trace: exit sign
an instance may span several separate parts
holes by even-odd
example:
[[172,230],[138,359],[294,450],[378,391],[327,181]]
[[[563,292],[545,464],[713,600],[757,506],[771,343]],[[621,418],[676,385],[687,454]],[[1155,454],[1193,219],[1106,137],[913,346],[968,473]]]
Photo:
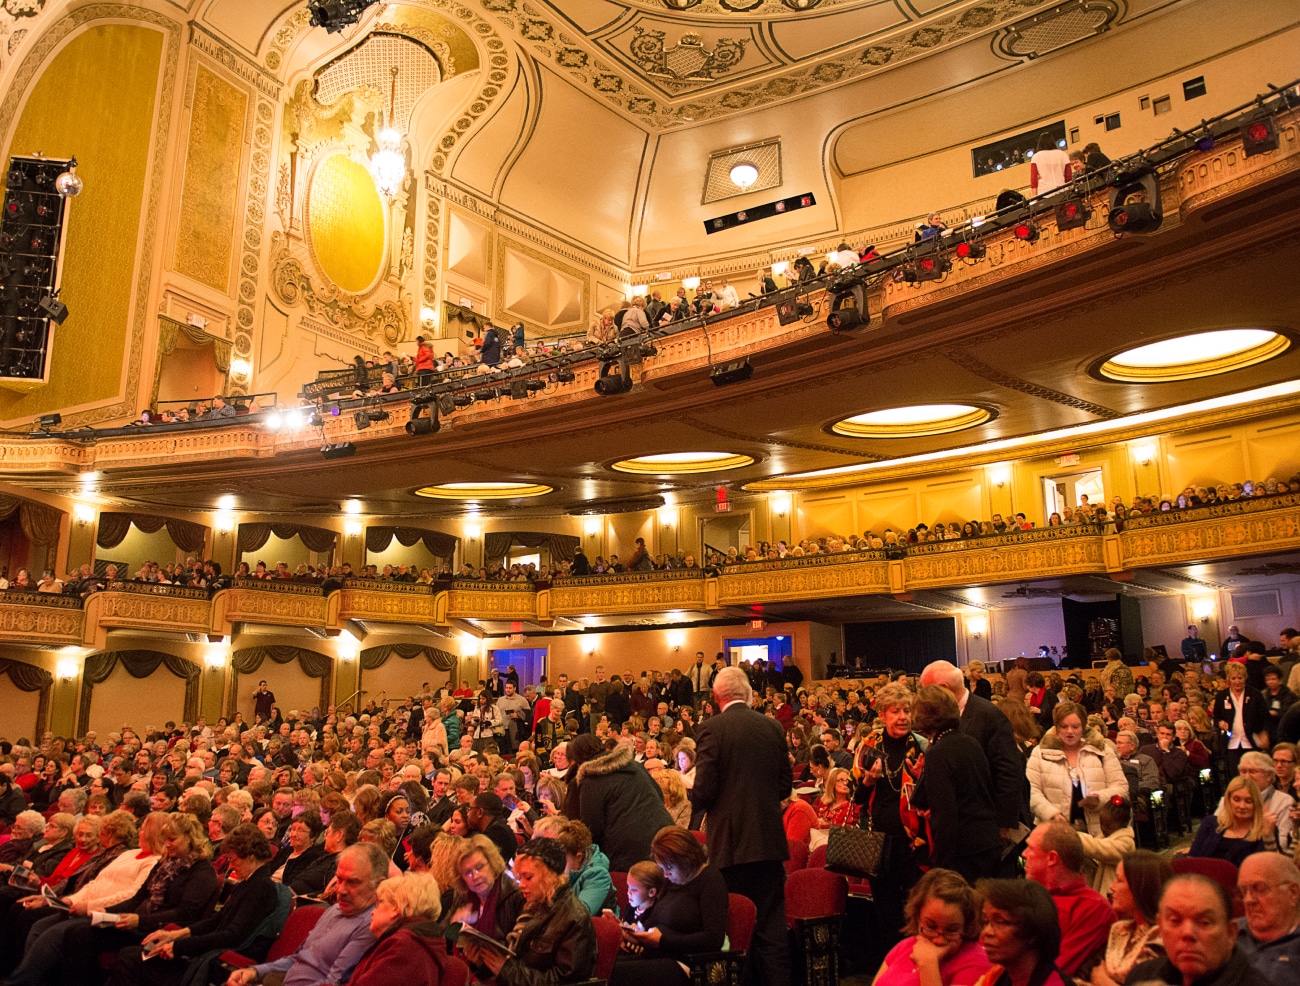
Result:
[[749,622],[749,629],[756,631],[760,631],[766,628],[766,622],[761,619],[754,619]]
[[1079,464],[1081,458],[1079,454],[1075,453],[1070,453],[1058,457],[1056,461],[1059,466],[1073,466]]

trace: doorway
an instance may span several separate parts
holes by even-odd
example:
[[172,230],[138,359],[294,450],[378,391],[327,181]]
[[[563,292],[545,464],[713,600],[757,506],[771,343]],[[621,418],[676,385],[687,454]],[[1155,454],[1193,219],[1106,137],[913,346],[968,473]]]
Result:
[[711,550],[725,555],[728,549],[733,547],[743,554],[744,549],[751,544],[751,524],[752,516],[749,511],[700,518],[700,540],[706,557]]
[[1061,476],[1043,477],[1044,509],[1044,527],[1052,513],[1064,514],[1065,508],[1075,509],[1080,503],[1082,497],[1086,496],[1089,503],[1093,505],[1105,503],[1102,469],[1093,469]]
[[724,648],[727,654],[728,664],[734,666],[744,662],[751,663],[756,660],[762,660],[768,663],[769,669],[782,670],[791,659],[792,653],[792,638],[784,635],[756,638],[724,638]]
[[496,649],[489,652],[490,672],[494,680],[501,680],[496,677],[498,672],[503,675],[510,665],[514,665],[519,676],[519,685],[520,691],[529,684],[536,685],[545,671],[545,662],[548,648],[535,648]]

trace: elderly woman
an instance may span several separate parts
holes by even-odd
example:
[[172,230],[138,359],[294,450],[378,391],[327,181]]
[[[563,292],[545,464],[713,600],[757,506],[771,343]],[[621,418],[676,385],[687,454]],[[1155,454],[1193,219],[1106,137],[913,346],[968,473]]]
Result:
[[1164,886],[1175,874],[1167,859],[1157,853],[1146,850],[1135,850],[1124,855],[1117,866],[1115,877],[1110,886],[1110,901],[1119,920],[1111,925],[1108,941],[1101,961],[1092,971],[1091,986],[1124,986],[1132,969],[1139,963],[1162,955],[1164,951],[1156,922],[1160,894]]
[[675,825],[689,828],[692,814],[692,808],[684,782],[681,774],[675,771],[662,770],[654,773],[653,778],[663,793],[664,803]]
[[278,895],[271,877],[272,848],[262,832],[252,823],[242,823],[223,839],[223,852],[230,861],[230,877],[236,884],[221,909],[189,925],[172,930],[156,930],[145,936],[141,945],[121,948],[108,986],[176,986],[189,977],[191,963],[202,962],[206,968],[210,953],[241,947],[277,909]]
[[292,820],[287,831],[287,842],[274,857],[271,867],[271,880],[291,886],[303,875],[309,872],[317,865],[325,851],[315,844],[324,828],[319,813],[312,811],[305,811]]
[[12,864],[0,864],[0,874],[6,875],[8,879],[15,880],[14,870],[24,867],[22,882],[0,889],[0,905],[7,906],[32,891],[38,889],[38,884],[43,883],[74,848],[73,833],[76,821],[73,815],[56,811],[44,824],[41,841],[34,842],[22,858]]
[[889,952],[875,978],[872,986],[914,986],[925,983],[941,983],[947,986],[968,986],[989,969],[990,963],[978,941],[980,925],[979,898],[970,885],[958,874],[941,867],[929,871],[912,890],[905,906],[905,938]]
[[652,844],[652,853],[668,884],[655,900],[652,918],[643,917],[640,930],[624,928],[624,941],[633,951],[620,953],[610,980],[611,986],[685,984],[688,980],[679,963],[683,957],[693,953],[716,951],[722,947],[728,915],[728,898],[725,880],[717,869],[708,865],[704,848],[690,832],[680,827],[670,826],[657,833]]
[[591,976],[597,959],[596,936],[590,915],[568,886],[565,877],[566,859],[563,847],[552,839],[532,839],[521,846],[513,862],[526,906],[506,940],[516,957],[484,949],[469,940],[460,943],[477,979],[490,986],[546,986],[553,983],[585,980]]
[[1053,727],[1031,753],[1026,770],[1030,785],[1030,806],[1037,822],[1048,822],[1059,818],[1094,835],[1102,833],[1097,811],[1101,802],[1115,796],[1128,796],[1129,788],[1117,755],[1100,734],[1094,732],[1084,736],[1086,714],[1081,706],[1072,702],[1061,702],[1052,709]]
[[69,889],[72,882],[92,861],[101,850],[98,836],[102,818],[98,816],[86,816],[77,822],[73,830],[73,847],[59,862],[50,873],[41,880],[42,885],[50,887],[55,893],[62,893]]
[[1020,986],[1031,983],[1035,986],[1062,986],[1068,981],[1055,966],[1062,936],[1056,907],[1050,894],[1042,885],[1030,880],[987,880],[981,884],[983,925],[979,941],[992,967],[977,980],[977,986]]
[[454,891],[449,898],[445,894],[443,910],[450,922],[472,925],[477,931],[502,941],[514,926],[526,903],[519,889],[505,872],[505,863],[496,846],[487,836],[476,834],[461,843],[462,854],[457,864]]
[[15,863],[19,862],[31,851],[42,834],[46,821],[39,811],[29,809],[18,813],[9,831],[9,839],[0,848],[0,873],[7,873]]
[[922,875],[920,867],[930,860],[923,820],[910,805],[922,757],[921,740],[910,728],[914,695],[904,684],[897,682],[881,687],[876,696],[875,709],[884,729],[861,743],[855,756],[853,773],[859,784],[855,798],[867,809],[862,813],[873,829],[887,835],[887,856],[882,862],[881,879],[873,883],[878,925],[890,946],[898,940],[906,897]]
[[391,986],[395,983],[409,983],[424,986],[440,986],[449,958],[444,940],[416,932],[415,925],[438,920],[442,912],[437,881],[430,873],[413,871],[384,881],[377,888],[375,906],[370,919],[370,930],[376,941],[361,959],[348,980],[349,986]]
[[603,910],[617,908],[617,895],[611,879],[609,861],[599,847],[593,843],[590,831],[580,820],[567,821],[557,839],[564,848],[566,855],[566,870],[568,883],[573,892],[593,916],[600,914]]
[[1251,854],[1265,851],[1269,829],[1259,791],[1253,780],[1243,776],[1236,776],[1229,782],[1223,799],[1216,812],[1205,816],[1187,854],[1191,856],[1224,859],[1238,866]]
[[915,809],[929,812],[932,866],[954,870],[969,882],[994,875],[1000,859],[1002,843],[997,824],[997,813],[989,764],[982,746],[974,738],[959,731],[960,715],[956,701],[946,688],[932,685],[919,689],[913,708],[912,722],[915,730],[929,740],[922,771],[911,800]]

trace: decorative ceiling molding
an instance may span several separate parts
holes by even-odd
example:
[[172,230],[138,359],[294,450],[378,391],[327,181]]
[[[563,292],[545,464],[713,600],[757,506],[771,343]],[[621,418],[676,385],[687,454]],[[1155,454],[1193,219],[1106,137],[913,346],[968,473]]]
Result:
[[954,349],[944,354],[951,362],[984,379],[1003,387],[1066,406],[1081,410],[1103,419],[1115,419],[1123,416],[1120,412],[1002,372],[990,366],[964,350]]

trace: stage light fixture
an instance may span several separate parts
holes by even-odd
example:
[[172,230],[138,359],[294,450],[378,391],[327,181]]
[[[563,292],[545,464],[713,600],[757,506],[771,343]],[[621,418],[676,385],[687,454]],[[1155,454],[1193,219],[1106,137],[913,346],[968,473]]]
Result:
[[69,313],[68,306],[58,299],[59,291],[42,294],[38,302],[38,307],[54,324],[63,325]]
[[1158,178],[1152,169],[1146,168],[1139,171],[1120,175],[1111,191],[1108,224],[1114,233],[1142,234],[1156,231],[1162,224],[1162,204]]
[[833,332],[849,331],[863,326],[869,323],[870,317],[864,286],[859,282],[851,285],[847,289],[835,293],[831,302],[831,310],[827,317],[827,326]]
[[313,0],[309,5],[310,18],[309,22],[312,27],[324,27],[328,33],[336,33],[353,24],[357,23],[362,13],[377,0]]
[[357,430],[364,430],[369,428],[371,424],[370,418],[367,412],[363,410],[357,410],[353,416],[354,424]]
[[1091,217],[1092,210],[1087,200],[1082,195],[1073,195],[1055,206],[1055,215],[1058,231],[1064,231],[1084,227]]
[[313,411],[309,417],[308,422],[311,427],[323,427],[324,423],[324,417],[317,411]]
[[497,388],[488,388],[490,389],[479,390],[474,393],[474,399],[480,402],[486,403],[498,398],[501,396],[501,391]]
[[957,245],[954,251],[957,257],[964,260],[977,261],[985,258],[987,253],[987,248],[983,243],[967,241],[963,241]]
[[1250,122],[1241,128],[1241,135],[1245,157],[1248,158],[1278,149],[1280,142],[1275,122],[1272,117],[1263,117]]
[[753,375],[753,367],[747,358],[713,366],[710,372],[710,380],[716,386],[723,386],[749,380]]
[[474,398],[472,394],[457,394],[453,396],[454,405],[458,408],[471,406],[474,402]]
[[444,415],[448,415],[452,414],[457,406],[455,398],[448,394],[438,398],[438,405],[440,412]]
[[510,396],[512,400],[521,400],[526,399],[529,395],[525,380],[516,380],[511,382],[510,387]]
[[916,258],[910,267],[903,269],[904,281],[911,283],[917,283],[941,280],[952,268],[952,262],[945,257],[935,254]]
[[1029,243],[1034,243],[1040,238],[1041,233],[1037,225],[1030,220],[1026,220],[1016,224],[1013,229],[1013,233],[1016,239]]
[[430,409],[425,404],[416,408],[412,418],[405,424],[405,429],[408,434],[414,436],[434,434],[440,430],[440,422],[437,407],[432,408],[432,414],[426,414]]
[[37,427],[42,431],[48,431],[62,423],[62,418],[60,413],[52,413],[38,417],[37,422]]
[[321,449],[322,456],[326,459],[338,459],[350,457],[355,454],[355,445],[351,442],[342,442],[344,443],[327,444],[323,445]]
[[570,383],[576,381],[576,373],[572,369],[566,368],[562,368],[556,372],[556,381],[559,383]]
[[595,391],[602,396],[611,396],[620,394],[631,390],[633,385],[631,379],[626,354],[615,360],[606,360],[602,365],[601,373],[594,386]]
[[525,385],[529,394],[541,391],[545,389],[545,382],[541,380],[528,380]]

